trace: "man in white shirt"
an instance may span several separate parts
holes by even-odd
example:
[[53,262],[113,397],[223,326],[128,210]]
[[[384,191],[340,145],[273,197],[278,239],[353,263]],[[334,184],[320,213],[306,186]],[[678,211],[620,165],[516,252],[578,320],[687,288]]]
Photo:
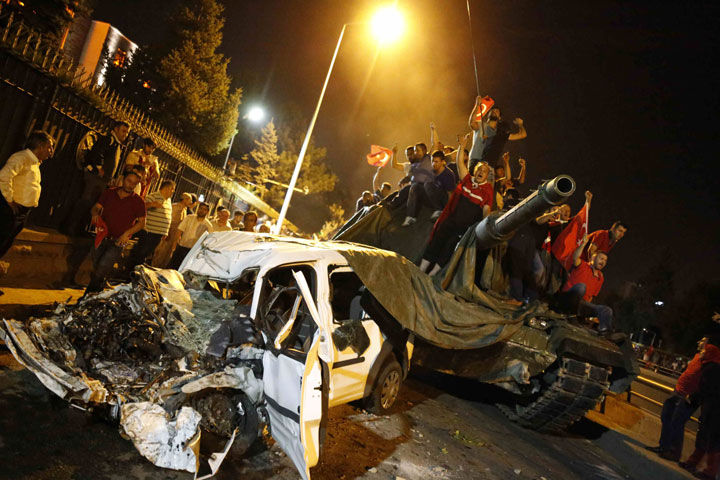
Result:
[[146,262],[150,258],[161,240],[165,238],[168,234],[172,218],[172,207],[171,198],[175,189],[175,182],[171,180],[166,180],[162,182],[159,190],[150,194],[145,197],[145,204],[147,211],[145,228],[139,234],[139,238],[137,243],[132,250],[128,259],[128,271],[132,270],[135,266]]
[[179,224],[174,241],[175,245],[175,250],[167,268],[178,269],[187,254],[201,236],[207,231],[212,231],[212,223],[206,218],[209,212],[209,205],[205,202],[200,203],[196,214],[189,215]]
[[12,154],[0,171],[0,190],[2,194],[0,198],[0,259],[10,248],[15,238],[23,229],[31,209],[38,206],[41,190],[41,179],[40,164],[53,155],[55,140],[44,131],[34,131],[29,135],[26,145],[26,149]]
[[230,211],[221,205],[220,207],[218,207],[215,220],[211,222],[212,226],[212,232],[231,231],[233,230],[232,225],[229,223]]

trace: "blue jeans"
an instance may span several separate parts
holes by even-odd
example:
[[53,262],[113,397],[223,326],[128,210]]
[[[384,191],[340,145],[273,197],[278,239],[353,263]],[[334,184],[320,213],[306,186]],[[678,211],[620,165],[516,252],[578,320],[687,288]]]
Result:
[[93,293],[102,291],[106,277],[110,275],[114,268],[114,264],[120,260],[123,252],[123,247],[116,245],[114,239],[106,237],[93,251],[92,255],[93,265],[93,271],[91,274],[89,283],[85,290],[85,294]]
[[684,437],[684,428],[686,423],[690,418],[696,407],[686,401],[684,397],[674,393],[664,402],[661,415],[662,427],[659,445],[662,450],[674,455],[680,456],[682,452]]
[[613,319],[613,312],[610,307],[603,305],[599,305],[583,300],[587,288],[584,283],[577,283],[571,287],[568,291],[564,292],[565,302],[570,305],[577,305],[576,310],[578,315],[587,315],[597,317],[599,322],[599,331],[604,331],[612,329]]
[[407,216],[416,218],[422,204],[427,204],[435,211],[443,209],[448,199],[448,192],[441,187],[430,181],[425,183],[417,183],[410,186],[407,204]]

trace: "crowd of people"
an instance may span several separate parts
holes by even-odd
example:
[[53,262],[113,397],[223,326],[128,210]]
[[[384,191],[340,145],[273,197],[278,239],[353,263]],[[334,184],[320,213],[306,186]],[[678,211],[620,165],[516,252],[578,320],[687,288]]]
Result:
[[[480,221],[494,211],[504,211],[518,204],[521,199],[518,187],[525,183],[527,161],[518,157],[516,170],[506,149],[507,142],[523,140],[528,135],[522,119],[517,117],[511,122],[504,121],[500,107],[494,105],[481,115],[484,97],[478,97],[467,122],[471,131],[465,135],[457,135],[458,148],[441,143],[434,123],[430,125],[430,150],[422,141],[405,148],[405,161],[399,160],[397,145],[393,149],[389,166],[404,173],[395,192],[390,183],[377,184],[383,166],[379,167],[373,179],[373,191],[364,191],[355,206],[358,211],[381,202],[389,209],[405,211],[402,227],[408,228],[415,224],[422,206],[429,207],[434,224],[419,264],[420,270],[435,276],[449,261],[459,240],[469,227]],[[552,208],[528,224],[521,227],[508,242],[504,261],[509,277],[509,297],[507,303],[520,306],[552,293],[551,303],[560,311],[598,319],[598,331],[608,335],[613,333],[613,314],[610,308],[593,302],[604,282],[603,271],[611,251],[627,232],[627,224],[619,220],[606,230],[599,230],[588,234],[586,226],[579,230],[573,226],[586,220],[593,194],[586,192],[586,204],[582,211],[572,218],[570,206],[565,204]],[[554,254],[556,243],[566,244],[569,230],[582,233],[571,240],[573,248],[563,254]]]
[[[196,194],[180,193],[178,202],[172,203],[176,185],[173,180],[161,180],[161,172],[157,157],[153,154],[157,146],[151,138],[142,139],[140,148],[128,152],[123,162],[123,154],[131,127],[126,121],[116,121],[108,135],[99,138],[84,157],[83,190],[71,213],[61,226],[61,232],[74,236],[87,234],[89,223],[95,226],[95,243],[92,252],[93,272],[84,294],[102,291],[110,274],[117,273],[116,267],[125,272],[130,271],[137,265],[145,263],[158,267],[178,268],[184,257],[201,235],[206,232],[238,230],[249,232],[270,232],[269,226],[265,223],[258,224],[258,214],[253,211],[236,210],[232,213],[222,205],[218,206],[211,218],[211,205],[198,201]],[[32,131],[26,141],[26,148],[10,156],[0,172],[0,258],[5,255],[25,225],[30,211],[38,206],[41,194],[41,164],[51,158],[54,152],[55,140],[45,131]],[[135,244],[128,255],[122,256],[131,241]]]

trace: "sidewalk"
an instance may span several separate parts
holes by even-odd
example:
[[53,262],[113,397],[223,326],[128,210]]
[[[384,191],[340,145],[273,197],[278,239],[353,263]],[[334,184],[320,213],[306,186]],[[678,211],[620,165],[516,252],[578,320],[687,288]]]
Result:
[[80,282],[87,282],[91,268],[90,252],[93,246],[93,238],[69,237],[49,228],[32,227],[23,229],[16,239],[12,247],[2,259],[3,264],[7,264],[7,271],[0,274],[0,290],[8,290],[19,286],[33,288],[47,288],[55,282],[66,282],[70,272],[75,272],[74,280]]
[[37,288],[25,288],[3,287],[1,289],[4,293],[0,298],[0,318],[14,318],[22,320],[30,316],[36,316],[49,314],[54,308],[56,303],[65,302],[75,302],[83,294],[83,290],[79,289],[60,289],[56,290]]

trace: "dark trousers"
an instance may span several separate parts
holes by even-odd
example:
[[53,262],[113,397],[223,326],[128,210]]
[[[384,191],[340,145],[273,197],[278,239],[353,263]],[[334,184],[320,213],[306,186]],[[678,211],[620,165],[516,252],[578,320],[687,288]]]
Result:
[[419,210],[423,204],[427,204],[435,211],[443,209],[448,199],[448,193],[441,187],[430,181],[425,183],[420,183],[412,184],[409,189],[407,201],[407,216],[416,218]]
[[14,212],[2,194],[0,194],[0,258],[2,258],[12,246],[14,240],[24,227],[28,217],[31,208],[20,206],[17,207],[17,213]]
[[673,455],[681,456],[682,452],[684,437],[684,429],[685,425],[695,411],[696,407],[686,401],[684,397],[677,394],[673,394],[664,402],[661,414],[662,428],[659,443],[660,449]]
[[148,232],[141,229],[138,240],[130,254],[127,263],[128,271],[132,271],[135,266],[145,263],[149,263],[148,260],[150,258],[162,239],[164,235]]
[[567,292],[562,292],[559,296],[559,306],[561,311],[580,315],[593,316],[597,317],[599,322],[598,331],[606,331],[612,329],[613,321],[613,310],[609,307],[605,305],[599,305],[583,300],[587,286],[583,283],[574,284]]
[[389,207],[393,210],[406,205],[408,200],[410,189],[412,185],[407,185],[400,189],[397,193],[392,199],[389,203]]
[[538,283],[537,279],[541,276],[544,268],[541,261],[533,238],[529,231],[525,230],[521,230],[510,240],[505,257],[509,274],[510,294],[515,300],[522,301],[535,301],[538,297]]
[[454,225],[445,223],[439,226],[425,250],[423,255],[423,259],[427,260],[431,265],[435,263],[442,267],[446,265],[452,256],[456,247],[458,242],[469,226]]
[[84,171],[83,175],[84,181],[83,193],[76,203],[70,216],[66,222],[63,231],[71,235],[75,235],[80,234],[90,221],[90,210],[98,200],[101,194],[106,187],[108,182],[97,175],[88,171]]
[[114,268],[114,264],[119,262],[122,255],[123,247],[116,245],[115,239],[106,238],[92,251],[93,269],[88,286],[86,287],[85,294],[102,291],[104,282]]
[[179,268],[187,254],[188,254],[191,248],[183,247],[178,245],[175,250],[171,259],[168,265],[168,268],[177,270]]

